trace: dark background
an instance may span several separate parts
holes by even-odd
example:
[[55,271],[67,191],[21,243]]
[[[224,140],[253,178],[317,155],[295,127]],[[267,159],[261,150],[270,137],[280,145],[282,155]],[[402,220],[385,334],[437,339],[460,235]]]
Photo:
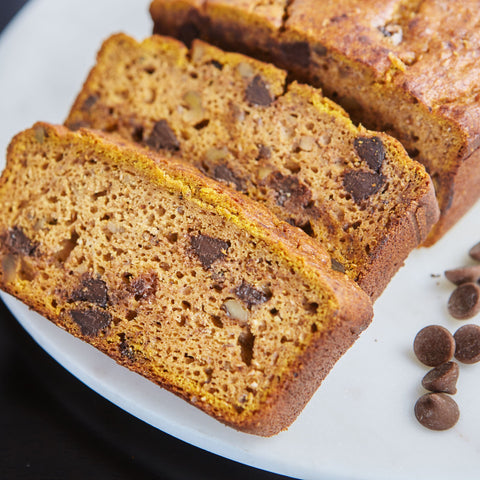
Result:
[[[116,407],[86,387],[48,356],[26,333],[0,301],[0,479],[5,480],[81,480],[138,479],[195,480],[199,479],[252,480],[279,480],[287,478],[238,464],[186,444],[153,428]],[[22,0],[0,0],[0,33],[26,1]]]

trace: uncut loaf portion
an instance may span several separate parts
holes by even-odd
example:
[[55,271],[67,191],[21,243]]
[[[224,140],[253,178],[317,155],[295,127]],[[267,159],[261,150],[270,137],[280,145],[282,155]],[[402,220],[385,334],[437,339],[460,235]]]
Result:
[[434,182],[442,216],[433,228],[425,244],[431,245],[444,235],[480,196],[480,7],[478,0],[342,0],[332,1],[310,0],[275,0],[267,2],[255,0],[153,0],[150,7],[155,33],[174,36],[189,43],[193,38],[201,38],[223,48],[241,52],[270,61],[287,70],[296,78],[322,88],[326,95],[342,105],[354,119],[371,129],[385,131],[400,140],[411,156],[425,165]]
[[201,175],[193,166],[169,160],[135,146],[83,129],[73,133],[64,127],[40,123],[15,137],[9,147],[6,168],[0,180],[0,286],[67,331],[93,345],[123,365],[171,391],[222,422],[245,432],[268,436],[285,429],[294,420],[338,358],[349,348],[372,318],[371,300],[348,276],[332,270],[329,255],[311,238],[235,191]]
[[174,39],[154,35],[140,43],[120,33],[106,40],[88,77],[69,114],[66,125],[73,129],[85,126],[112,132],[170,156],[181,156],[208,175],[233,187],[265,205],[282,219],[304,230],[327,249],[336,268],[347,273],[373,298],[378,297],[411,250],[421,243],[438,217],[438,210],[431,181],[423,167],[409,158],[400,143],[389,136],[355,127],[342,109],[322,96],[320,91],[297,83],[286,84],[286,73],[271,65],[237,54],[227,53],[200,41],[195,42],[190,50]]

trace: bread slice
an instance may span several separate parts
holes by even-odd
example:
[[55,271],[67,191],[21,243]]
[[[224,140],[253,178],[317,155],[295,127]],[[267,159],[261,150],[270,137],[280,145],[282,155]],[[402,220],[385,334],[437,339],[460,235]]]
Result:
[[113,132],[171,156],[181,156],[208,175],[233,187],[265,205],[282,219],[303,229],[327,249],[336,268],[347,273],[374,299],[379,295],[412,249],[425,239],[438,214],[432,183],[422,166],[409,158],[399,142],[386,135],[355,127],[342,109],[322,96],[320,91],[295,82],[286,84],[286,73],[270,64],[262,63],[242,55],[227,53],[202,42],[195,42],[190,51],[177,40],[155,36],[140,42],[120,33],[107,40],[98,55],[98,59],[74,105],[66,122],[69,127],[87,126]]
[[40,123],[15,137],[8,149],[7,166],[0,180],[0,286],[67,331],[88,342],[126,367],[170,390],[217,419],[237,429],[260,435],[272,435],[286,428],[294,420],[332,366],[372,319],[370,298],[345,275],[331,269],[329,255],[308,236],[237,193],[201,175],[190,165],[173,162],[134,146],[83,129],[74,133],[63,127]]
[[372,2],[343,0],[326,2],[304,0],[261,2],[254,0],[153,0],[150,9],[157,33],[174,36],[189,42],[194,38],[201,38],[223,48],[246,53],[272,62],[290,72],[293,77],[322,88],[325,94],[343,106],[355,120],[372,129],[385,131],[399,139],[412,157],[424,164],[434,182],[442,215],[424,245],[431,245],[447,232],[480,196],[480,95],[480,63],[478,55],[480,40],[480,10],[477,0],[454,2],[433,0]]

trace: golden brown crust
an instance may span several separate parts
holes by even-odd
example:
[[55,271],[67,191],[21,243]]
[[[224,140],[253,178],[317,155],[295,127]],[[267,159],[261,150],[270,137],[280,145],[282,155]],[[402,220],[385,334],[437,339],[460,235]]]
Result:
[[[320,246],[301,231],[279,220],[262,207],[254,204],[247,198],[205,177],[188,164],[170,160],[108,135],[83,129],[74,133],[63,127],[37,123],[34,127],[16,136],[8,148],[7,167],[0,181],[0,283],[3,288],[72,334],[88,342],[120,363],[175,393],[219,420],[237,429],[260,435],[272,435],[286,428],[293,421],[340,355],[344,353],[372,319],[372,307],[368,297],[346,276],[331,269],[329,257]],[[182,208],[217,223],[240,238],[246,237],[245,250],[253,243],[266,246],[259,254],[277,260],[290,281],[297,281],[318,301],[301,315],[285,316],[281,333],[268,324],[282,351],[274,376],[258,394],[256,402],[239,409],[208,391],[212,376],[199,383],[191,376],[178,374],[174,368],[184,358],[177,332],[196,332],[197,337],[182,340],[198,346],[200,355],[207,330],[178,330],[175,318],[165,318],[157,308],[171,304],[163,298],[177,284],[167,282],[174,273],[165,273],[166,285],[159,284],[146,293],[143,287],[137,290],[138,300],[124,296],[133,285],[128,278],[145,278],[145,268],[156,255],[162,256],[169,243],[159,238],[147,248],[148,256],[136,253],[145,223],[130,225],[133,213],[136,222],[141,216],[131,203],[145,194],[150,199],[164,191],[163,203],[174,197],[173,211],[177,211],[180,199]],[[232,372],[227,389],[261,371],[261,350],[255,350],[254,362]],[[93,232],[105,232],[102,222],[111,234],[121,232],[123,224],[134,241],[113,237],[110,251],[106,251]],[[222,313],[224,325],[211,333],[214,341],[244,328]],[[75,319],[75,311],[98,313],[96,328]],[[24,199],[24,172],[36,181],[30,187],[37,203],[32,205]],[[200,269],[191,277],[192,287],[204,288],[203,277],[216,274],[214,270]],[[249,331],[256,335],[255,348],[262,348],[264,339],[254,323],[258,310],[252,310]],[[129,276],[122,275],[121,249],[134,246],[127,258]],[[58,183],[56,165],[74,170],[75,180],[64,175]],[[170,364],[157,352],[176,352],[179,348],[182,356]],[[226,354],[222,348],[213,349],[207,354],[222,364]],[[288,335],[287,331],[304,333],[283,346],[281,334]],[[160,229],[165,209],[157,217],[146,222]],[[104,184],[113,178],[123,183],[106,191]],[[181,259],[187,271],[193,267],[192,258]],[[167,345],[162,337],[168,338],[170,328],[176,340]],[[121,212],[125,223],[109,224]],[[118,200],[119,191],[126,200],[127,209]],[[301,295],[293,307],[302,310]],[[110,179],[98,176],[100,172],[110,172]],[[267,304],[264,311],[270,322],[274,314],[269,314]],[[91,257],[91,267],[79,269]],[[66,244],[63,237],[78,234]],[[144,295],[158,295],[156,303]],[[245,261],[256,256],[252,248]],[[208,308],[208,293],[201,301]],[[42,218],[48,212],[59,218]],[[313,317],[317,323],[314,328],[309,324]],[[37,196],[48,187],[48,195]],[[121,257],[117,266],[114,251]],[[153,213],[158,202],[151,203]],[[179,247],[171,247],[176,256]],[[231,353],[232,368],[236,357]],[[204,308],[198,310],[199,320]]]
[[[468,182],[462,164],[480,145],[479,64],[475,48],[480,40],[478,1],[473,0],[457,3],[441,0],[429,0],[417,2],[367,0],[357,7],[354,14],[349,0],[319,3],[314,0],[298,0],[282,2],[285,12],[274,20],[257,9],[253,1],[248,9],[243,1],[206,0],[187,7],[190,16],[196,15],[198,36],[223,47],[248,53],[270,60],[310,83],[322,86],[326,94],[342,104],[352,116],[372,129],[385,130],[400,139],[409,153],[424,164],[434,180],[442,217],[430,234],[428,245],[433,244],[464,214],[480,195],[480,189],[473,179]],[[167,0],[154,0],[150,6],[157,33],[168,27],[168,16],[174,2]],[[170,29],[168,34],[178,36],[178,30]],[[261,32],[257,40],[253,39],[255,30]],[[460,183],[464,188],[457,192]],[[280,18],[282,26],[276,27]]]
[[[127,139],[147,143],[158,119],[165,118],[178,139],[178,151],[165,153],[179,155],[214,177],[219,166],[236,181],[235,187],[268,206],[279,217],[303,228],[320,241],[330,254],[373,299],[378,297],[411,250],[420,244],[438,217],[438,208],[433,193],[433,186],[423,167],[409,159],[399,142],[384,134],[378,134],[354,125],[339,106],[322,96],[318,89],[295,82],[285,84],[285,72],[271,65],[237,54],[227,53],[197,40],[188,52],[183,45],[169,38],[154,36],[139,42],[125,35],[116,35],[105,41],[97,57],[97,63],[90,73],[67,118],[66,125],[74,128],[80,125],[116,132]],[[358,200],[349,197],[342,179],[356,173],[377,176],[385,185],[377,194]],[[252,78],[264,79],[272,96],[267,105],[253,108],[244,97]],[[356,142],[364,142],[374,137],[381,150],[381,160],[376,173],[357,152]],[[418,226],[409,220],[419,205],[426,211]],[[268,148],[268,158],[259,158],[259,144]],[[173,91],[171,77],[184,83]],[[109,75],[118,68],[129,72],[124,75]],[[192,111],[186,101],[194,99]],[[290,196],[299,199],[291,201],[285,200]],[[285,198],[278,197],[283,188]],[[270,125],[261,130],[258,125]],[[212,152],[218,159],[210,159]]]

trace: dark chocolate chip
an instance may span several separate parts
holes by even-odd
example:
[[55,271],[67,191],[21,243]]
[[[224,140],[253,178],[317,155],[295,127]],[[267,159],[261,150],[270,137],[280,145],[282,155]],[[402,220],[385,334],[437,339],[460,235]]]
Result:
[[107,327],[110,323],[112,318],[110,313],[106,311],[97,309],[87,309],[83,310],[79,309],[69,311],[72,319],[80,328],[82,334],[88,336],[95,336],[103,329]]
[[471,364],[476,363],[480,361],[480,326],[470,324],[472,325],[466,325],[460,328],[455,332],[454,336],[456,343],[455,358],[462,363]]
[[255,105],[264,106],[269,106],[273,102],[273,98],[270,93],[264,81],[260,75],[256,75],[249,84],[246,89],[245,93],[247,101]]
[[245,191],[246,187],[245,185],[245,181],[234,173],[226,164],[220,164],[215,166],[213,174],[214,178],[221,181],[225,182],[234,186],[236,190],[241,191]]
[[87,98],[83,103],[81,107],[81,110],[88,111],[91,109],[94,104],[98,101],[99,97],[96,95],[91,95],[87,97]]
[[354,140],[354,148],[359,157],[366,162],[371,169],[378,173],[380,171],[385,158],[385,149],[383,143],[379,137],[359,137]]
[[128,288],[129,293],[133,294],[137,301],[143,300],[149,297],[154,296],[157,290],[158,284],[158,276],[154,273],[141,275],[130,281]]
[[456,288],[451,295],[448,302],[448,311],[454,318],[463,320],[474,317],[480,310],[480,287],[475,283],[464,283]]
[[271,148],[265,145],[261,144],[259,145],[258,146],[258,151],[257,160],[266,159],[270,159],[271,157]]
[[103,280],[94,278],[87,274],[82,277],[79,288],[73,291],[70,300],[73,301],[82,301],[91,303],[101,307],[106,307],[108,302],[108,293],[106,284]]
[[13,226],[7,233],[5,241],[5,245],[12,254],[31,256],[35,255],[38,245],[30,240],[21,228],[17,226]]
[[477,282],[480,278],[480,265],[473,265],[454,269],[445,271],[445,277],[451,282],[457,285],[460,285],[466,283]]
[[470,257],[478,261],[480,261],[480,242],[479,242],[470,249],[469,252]]
[[192,236],[190,240],[193,250],[205,269],[209,269],[216,260],[224,259],[231,243],[205,235],[200,234],[197,236]]
[[343,179],[343,185],[346,191],[351,194],[354,201],[358,203],[376,193],[380,190],[383,185],[385,180],[383,175],[366,171],[353,171],[347,171]]
[[298,178],[294,176],[285,176],[279,172],[272,172],[267,178],[267,185],[275,191],[276,195],[276,203],[281,206],[292,212],[298,212],[308,206],[311,202],[312,194],[309,188],[298,180]]
[[454,400],[451,397],[444,393],[427,393],[418,399],[414,409],[416,417],[420,424],[429,429],[438,431],[450,429],[457,423],[460,414],[458,406]]
[[309,43],[301,40],[296,42],[281,44],[281,51],[283,55],[285,61],[287,65],[297,65],[303,68],[307,68],[310,64],[310,56],[311,56]]
[[346,270],[345,269],[344,265],[334,258],[332,256],[331,261],[331,268],[336,271],[341,273],[345,273]]
[[424,377],[422,381],[422,385],[424,388],[433,392],[441,392],[451,394],[455,394],[457,391],[456,385],[459,374],[459,368],[457,363],[450,361],[431,369]]
[[240,286],[237,287],[234,291],[237,297],[243,301],[247,306],[250,309],[252,306],[262,304],[268,301],[272,296],[271,292],[265,292],[257,289],[245,281],[243,280]]
[[164,149],[171,150],[179,150],[180,144],[175,134],[165,119],[162,119],[156,122],[149,137],[145,141],[146,145],[156,150]]
[[438,325],[431,325],[424,328],[417,333],[414,342],[414,351],[419,361],[428,366],[437,366],[449,361],[453,356],[455,349],[455,342],[453,337],[447,329]]

